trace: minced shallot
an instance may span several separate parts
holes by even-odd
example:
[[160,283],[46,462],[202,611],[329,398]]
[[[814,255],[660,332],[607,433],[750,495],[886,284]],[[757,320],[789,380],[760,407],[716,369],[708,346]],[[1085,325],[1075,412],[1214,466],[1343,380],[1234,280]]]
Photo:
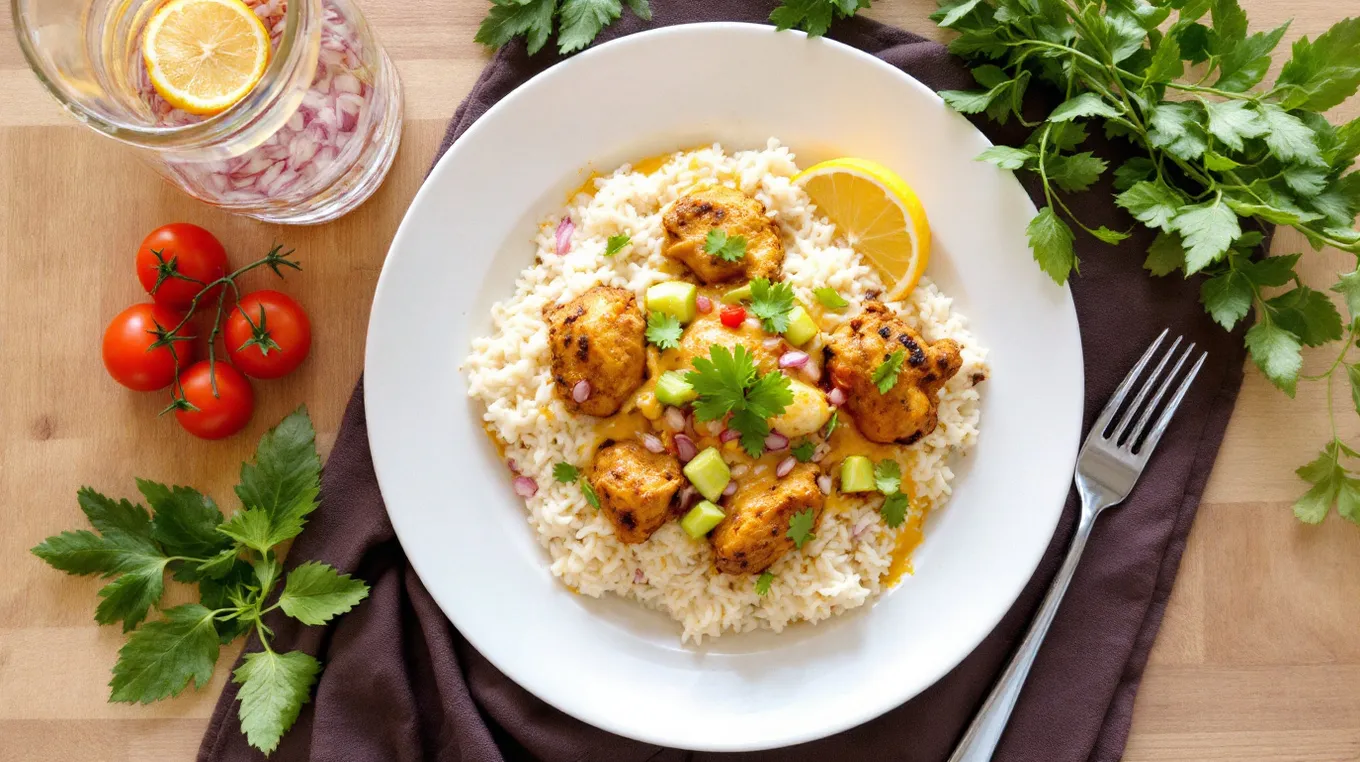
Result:
[[793,469],[798,461],[792,456],[788,456],[777,465],[776,468],[775,473],[777,477],[782,478],[788,475]]
[[661,439],[652,434],[643,434],[641,438],[643,446],[650,452],[657,454],[665,452],[665,446]]
[[529,477],[523,476],[519,476],[514,479],[512,483],[513,488],[516,494],[525,498],[533,497],[537,493],[538,486],[535,480]]
[[583,403],[587,401],[591,395],[592,391],[591,386],[588,380],[583,379],[573,386],[572,391],[572,399],[578,403]]
[[697,455],[698,450],[696,444],[686,434],[678,434],[674,437],[678,458],[683,463],[687,463]]

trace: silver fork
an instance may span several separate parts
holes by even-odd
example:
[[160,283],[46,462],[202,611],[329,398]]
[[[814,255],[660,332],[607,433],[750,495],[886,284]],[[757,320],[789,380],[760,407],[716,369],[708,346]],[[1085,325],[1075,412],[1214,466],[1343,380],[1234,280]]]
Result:
[[[1149,425],[1152,415],[1195,348],[1193,342],[1179,354],[1170,372],[1162,375],[1168,363],[1176,353],[1184,337],[1176,338],[1126,408],[1123,403],[1144,369],[1157,354],[1169,331],[1164,330],[1123,380],[1096,421],[1079,453],[1074,481],[1081,499],[1081,513],[1072,545],[1022,643],[955,750],[948,762],[986,762],[991,759],[1004,731],[1034,661],[1078,565],[1096,519],[1104,509],[1119,504],[1128,496],[1208,354],[1202,353],[1176,389],[1159,416]],[[1155,395],[1147,399],[1155,386]]]

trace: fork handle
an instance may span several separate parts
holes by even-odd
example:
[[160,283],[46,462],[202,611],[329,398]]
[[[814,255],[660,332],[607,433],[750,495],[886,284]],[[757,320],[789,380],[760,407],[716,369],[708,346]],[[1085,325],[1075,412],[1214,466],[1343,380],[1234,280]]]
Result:
[[1073,541],[1062,566],[1055,577],[1025,637],[998,682],[989,695],[953,753],[948,762],[988,762],[992,758],[1023,688],[1024,683],[1083,554],[1095,519],[1083,510]]

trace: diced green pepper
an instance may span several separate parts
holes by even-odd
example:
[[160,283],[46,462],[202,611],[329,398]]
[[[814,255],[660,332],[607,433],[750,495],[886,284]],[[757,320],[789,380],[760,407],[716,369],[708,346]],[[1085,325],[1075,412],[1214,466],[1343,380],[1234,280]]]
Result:
[[681,527],[691,538],[698,539],[703,537],[721,522],[725,517],[724,512],[712,502],[704,500],[693,507],[681,520]]
[[[730,480],[730,471],[716,447],[710,447],[697,454],[683,469],[683,473],[704,497],[711,501],[718,501]],[[872,466],[870,477],[872,485]]]
[[727,292],[721,297],[721,301],[725,304],[736,304],[742,301],[749,301],[752,297],[752,288],[749,284],[731,290]]
[[871,492],[876,489],[872,462],[868,457],[857,455],[852,455],[844,458],[841,464],[840,487],[841,491],[847,493]]
[[683,324],[691,322],[697,314],[697,288],[694,284],[682,281],[671,281],[657,284],[648,288],[645,293],[645,305],[648,312],[659,311],[673,316]]
[[802,305],[796,305],[789,314],[789,324],[783,334],[785,339],[792,345],[799,346],[805,344],[818,334],[820,328]]
[[697,398],[698,394],[685,378],[685,373],[678,371],[667,371],[658,378],[655,389],[655,395],[658,401],[665,405],[674,406],[680,406],[692,401]]

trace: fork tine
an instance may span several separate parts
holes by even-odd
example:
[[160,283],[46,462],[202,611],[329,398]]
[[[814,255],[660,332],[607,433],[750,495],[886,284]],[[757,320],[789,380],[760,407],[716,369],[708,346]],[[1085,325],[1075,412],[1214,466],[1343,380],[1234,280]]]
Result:
[[[1143,409],[1137,420],[1136,424],[1131,430],[1131,434],[1122,448],[1130,452],[1142,433],[1145,433],[1146,425],[1153,413],[1180,372],[1186,361],[1194,351],[1195,346],[1192,342],[1178,358],[1172,369],[1161,382],[1155,395]],[[1129,415],[1133,416],[1133,410]]]
[[1141,372],[1169,332],[1169,329],[1164,329],[1152,343],[1132,369],[1120,384],[1099,416],[1088,435],[1088,439],[1092,440],[1103,438],[1103,432],[1109,425],[1111,420],[1117,412],[1127,393]]
[[1200,370],[1207,357],[1207,352],[1203,352],[1200,356],[1170,400],[1162,414],[1148,432],[1144,442],[1137,455],[1140,460],[1146,461],[1155,448],[1191,384]]
[[[1153,371],[1149,374],[1139,390],[1132,403],[1127,409],[1124,419],[1120,422],[1116,432],[1111,437],[1113,441],[1117,443],[1122,440],[1127,433],[1138,430],[1133,426],[1144,401],[1162,376],[1162,372],[1167,364],[1176,353],[1183,339],[1183,336],[1177,336],[1169,348],[1163,355]],[[1137,428],[1141,429],[1146,419],[1145,414],[1142,419],[1137,419]],[[1166,389],[1164,383],[1162,389]]]

